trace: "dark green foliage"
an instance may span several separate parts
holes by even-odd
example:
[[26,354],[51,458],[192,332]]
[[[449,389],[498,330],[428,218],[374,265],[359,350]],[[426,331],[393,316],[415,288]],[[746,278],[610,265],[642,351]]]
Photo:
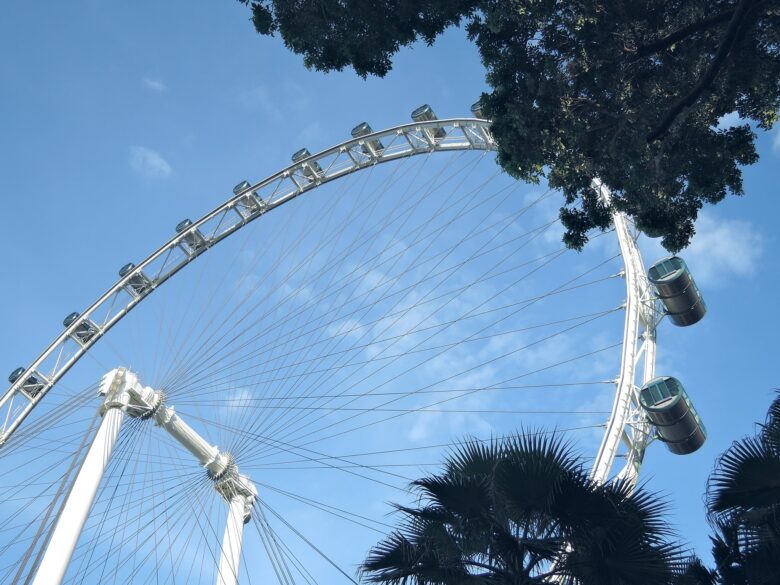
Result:
[[279,33],[290,50],[303,55],[306,66],[327,71],[352,66],[359,75],[384,75],[390,70],[392,56],[402,47],[421,39],[430,44],[444,29],[464,22],[483,59],[491,92],[481,96],[499,145],[499,163],[511,175],[534,182],[546,175],[551,186],[561,189],[566,199],[560,213],[567,230],[564,239],[569,246],[581,249],[591,228],[606,228],[610,215],[590,188],[591,179],[598,177],[614,191],[614,206],[630,214],[646,233],[662,235],[664,246],[675,252],[687,245],[694,229],[692,224],[703,204],[720,202],[727,194],[743,194],[741,166],[757,162],[753,132],[747,124],[727,129],[716,129],[719,118],[734,111],[764,130],[772,127],[780,104],[780,0],[239,0],[251,6],[256,29],[263,34]]
[[693,557],[688,563],[683,573],[677,576],[673,581],[673,585],[716,585],[717,581],[717,576],[714,571],[707,569],[702,563],[700,559]]
[[780,395],[771,404],[765,423],[756,437],[749,437],[735,442],[718,460],[708,483],[707,502],[710,519],[716,531],[713,541],[713,555],[720,578],[719,583],[726,585],[780,585],[780,443]]
[[258,33],[267,35],[279,32],[288,48],[304,57],[305,66],[323,70],[340,70],[351,66],[363,78],[369,74],[383,76],[392,68],[391,57],[402,47],[421,39],[430,44],[448,27],[459,24],[462,18],[471,14],[480,3],[478,0],[387,0],[377,1],[355,0],[239,0],[252,7],[253,22]]
[[403,518],[400,528],[372,549],[360,570],[367,582],[423,584],[495,584],[668,585],[684,566],[682,552],[669,540],[670,534],[663,518],[666,506],[641,488],[633,492],[626,483],[617,482],[604,486],[593,483],[566,444],[538,433],[485,444],[466,442],[447,457],[443,473],[414,481],[413,488],[420,499],[419,508],[396,506]]

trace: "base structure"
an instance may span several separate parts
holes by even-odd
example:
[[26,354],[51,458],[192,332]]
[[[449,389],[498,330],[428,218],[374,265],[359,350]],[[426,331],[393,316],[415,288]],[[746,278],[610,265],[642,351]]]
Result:
[[221,549],[217,585],[237,585],[244,524],[251,519],[252,509],[258,495],[256,488],[247,476],[240,474],[232,455],[212,446],[178,416],[173,407],[166,406],[164,394],[140,383],[137,376],[125,368],[118,368],[105,375],[100,386],[100,393],[104,398],[101,410],[103,418],[66,500],[32,585],[59,585],[62,581],[91,508],[104,472],[107,466],[125,415],[135,418],[152,419],[190,452],[205,469],[216,490],[230,506]]

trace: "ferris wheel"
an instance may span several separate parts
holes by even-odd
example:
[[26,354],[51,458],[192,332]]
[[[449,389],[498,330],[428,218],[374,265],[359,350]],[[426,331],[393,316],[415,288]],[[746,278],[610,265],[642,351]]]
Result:
[[[601,483],[617,476],[636,482],[647,444],[658,439],[679,455],[693,452],[705,441],[704,427],[678,379],[656,376],[656,329],[663,316],[684,327],[702,319],[706,306],[683,260],[669,256],[646,268],[636,243],[639,233],[622,213],[614,213],[612,231],[595,235],[584,254],[562,248],[553,193],[522,185],[499,172],[493,160],[494,139],[477,103],[470,118],[438,119],[429,105],[414,110],[411,123],[376,132],[365,122],[353,128],[351,139],[313,155],[305,147],[293,155],[291,165],[259,182],[240,181],[226,201],[198,220],[180,220],[171,238],[141,262],[123,264],[116,283],[84,310],[68,314],[57,337],[34,361],[13,371],[0,401],[1,526],[0,583],[260,583],[275,578],[281,583],[352,582],[359,556],[392,527],[382,503],[405,498],[405,486],[466,435],[482,441],[518,430],[564,433],[592,463],[592,477]],[[606,202],[610,191],[595,178],[592,186]]]

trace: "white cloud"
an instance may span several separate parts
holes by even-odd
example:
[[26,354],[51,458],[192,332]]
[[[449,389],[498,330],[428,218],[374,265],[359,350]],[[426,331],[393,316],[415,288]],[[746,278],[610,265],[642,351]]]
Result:
[[[704,211],[695,224],[696,233],[690,246],[681,252],[680,256],[686,260],[698,284],[710,287],[725,285],[729,276],[751,276],[756,272],[759,260],[763,252],[764,238],[749,221],[732,219],[718,219]],[[660,245],[660,240],[648,240],[644,238],[643,252],[647,253],[646,261],[651,262],[669,254]]]
[[279,107],[276,106],[274,99],[266,89],[260,85],[247,91],[240,93],[238,98],[240,102],[244,107],[251,108],[259,107],[265,115],[275,121],[280,121],[282,118],[282,113]]
[[725,277],[732,275],[739,276],[749,276],[755,273],[763,248],[763,239],[749,221],[724,219],[719,221],[707,214],[702,214],[696,224],[696,234],[685,256],[695,271],[695,278],[704,284],[711,286],[725,281]]
[[315,144],[324,140],[324,133],[321,125],[319,122],[315,122],[304,127],[298,134],[296,138],[297,142],[304,145]]
[[167,92],[167,87],[161,80],[149,78],[143,78],[142,82],[145,88],[149,90],[154,92],[161,93]]
[[141,176],[151,178],[166,178],[171,174],[172,169],[169,163],[157,152],[149,148],[138,146],[130,146],[129,163],[133,171]]
[[223,416],[228,416],[237,413],[245,412],[248,407],[251,406],[251,401],[254,397],[252,391],[247,388],[237,388],[228,393],[227,400],[221,403],[219,410]]
[[292,82],[287,82],[270,90],[264,86],[256,86],[252,88],[238,93],[238,101],[244,107],[251,109],[259,108],[265,115],[275,121],[280,121],[285,116],[298,115],[312,111],[313,103],[311,95],[301,86]]
[[286,103],[288,103],[295,109],[299,111],[309,110],[313,104],[311,92],[307,91],[304,87],[289,80],[283,84],[282,89]]

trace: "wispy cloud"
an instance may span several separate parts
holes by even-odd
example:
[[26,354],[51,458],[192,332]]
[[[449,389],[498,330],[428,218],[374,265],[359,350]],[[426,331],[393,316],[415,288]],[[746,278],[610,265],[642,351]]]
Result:
[[264,86],[256,86],[238,93],[238,100],[242,106],[251,109],[259,109],[267,116],[276,121],[281,120],[284,115],[309,113],[314,106],[311,95],[301,86],[293,82],[285,82],[279,86],[275,86],[271,89]]
[[166,178],[171,174],[172,169],[169,163],[157,152],[151,149],[140,146],[131,146],[129,150],[129,163],[132,170],[142,177],[162,179]]
[[724,282],[724,276],[732,275],[739,276],[749,276],[754,274],[758,267],[758,263],[763,251],[763,239],[750,222],[742,220],[719,220],[703,214],[696,224],[697,233],[687,253],[688,257],[697,270],[696,277],[704,284],[713,285]]
[[251,109],[258,108],[268,117],[274,121],[280,121],[282,118],[282,113],[280,109],[275,103],[274,99],[266,88],[261,86],[257,86],[249,90],[240,93],[238,98],[242,106]]
[[324,133],[321,125],[319,122],[315,122],[304,127],[298,134],[296,138],[298,143],[304,145],[308,145],[320,143],[324,140]]
[[310,109],[314,104],[311,93],[302,86],[294,82],[287,80],[282,86],[284,97],[287,101],[295,110],[302,111]]
[[772,149],[773,153],[780,154],[780,125],[774,130],[774,136],[773,140]]
[[[696,233],[690,246],[680,253],[690,266],[698,283],[709,287],[722,286],[729,276],[751,276],[756,272],[764,247],[764,238],[749,221],[733,219],[719,219],[704,211],[696,222]],[[659,240],[645,241],[644,248],[648,254],[647,262],[651,262],[669,253],[660,247]]]
[[144,87],[149,90],[154,92],[161,93],[167,92],[167,87],[162,81],[158,79],[148,78],[144,78],[142,81]]

